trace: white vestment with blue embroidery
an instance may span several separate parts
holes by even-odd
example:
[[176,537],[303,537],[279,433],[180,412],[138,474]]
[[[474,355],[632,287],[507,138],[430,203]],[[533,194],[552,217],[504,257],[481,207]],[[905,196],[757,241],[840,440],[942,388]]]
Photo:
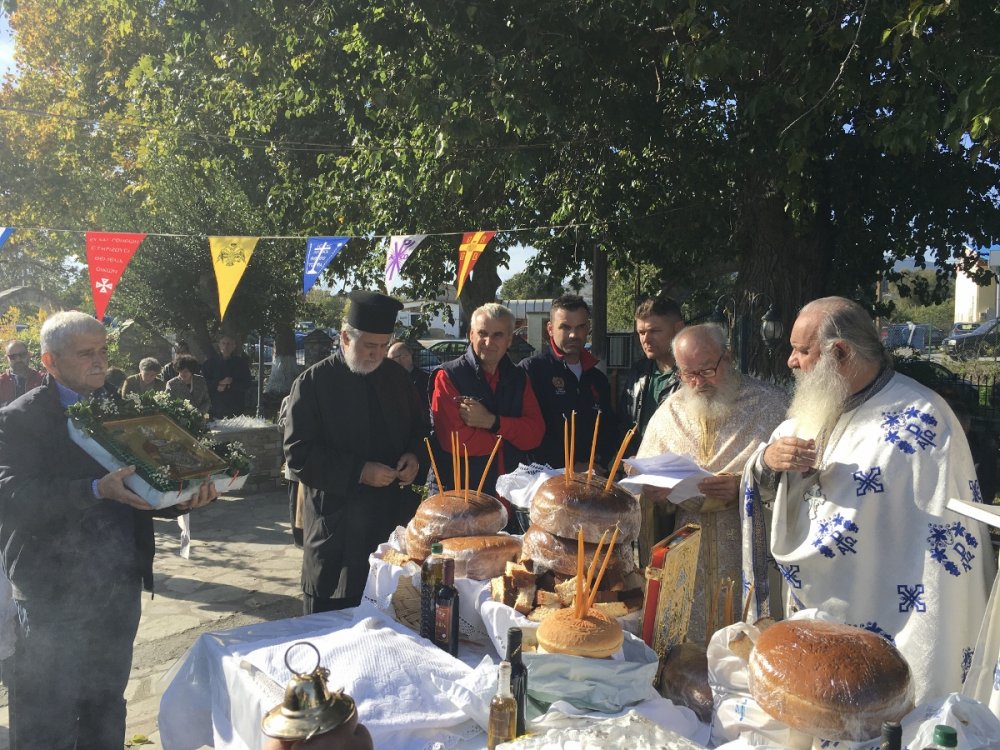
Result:
[[[754,479],[753,466],[758,464],[762,445],[744,473],[744,500],[742,504],[744,592],[754,583],[751,622],[768,608],[768,578],[780,581],[784,613],[810,607],[820,608],[847,623],[874,631],[893,641],[907,659],[913,673],[917,701],[959,690],[969,668],[996,566],[987,527],[944,508],[949,497],[982,502],[969,445],[959,422],[941,397],[906,376],[895,374],[880,391],[840,418],[829,439],[817,472],[782,474],[776,489],[768,490]],[[770,440],[796,433],[790,419],[777,427]]]

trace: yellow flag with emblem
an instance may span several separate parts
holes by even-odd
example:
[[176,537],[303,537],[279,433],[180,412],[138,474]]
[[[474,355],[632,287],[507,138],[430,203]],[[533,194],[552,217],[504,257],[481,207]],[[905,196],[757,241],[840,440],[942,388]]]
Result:
[[460,296],[466,281],[483,251],[487,245],[496,233],[495,231],[465,232],[459,250],[459,259],[457,271],[457,288],[456,297]]
[[260,238],[243,236],[209,236],[209,242],[211,255],[217,282],[220,310],[220,319],[224,319],[227,308]]

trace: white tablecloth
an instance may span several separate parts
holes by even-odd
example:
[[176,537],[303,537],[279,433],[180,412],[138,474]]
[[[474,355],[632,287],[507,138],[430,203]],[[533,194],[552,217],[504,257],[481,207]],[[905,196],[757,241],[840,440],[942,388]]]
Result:
[[[419,679],[401,673],[402,679],[392,690],[421,692],[422,700],[435,701],[441,696],[431,694],[432,686],[439,687],[462,673],[464,683],[495,686],[495,666],[480,663],[486,655],[493,664],[498,661],[489,644],[460,643],[461,664],[367,604],[358,608],[260,624],[202,635],[166,677],[170,682],[160,703],[159,728],[163,747],[173,750],[197,750],[205,745],[221,750],[260,750],[264,739],[260,729],[261,716],[281,701],[285,675],[281,657],[290,644],[307,639],[318,646],[328,667],[332,657],[345,667],[340,672],[334,667],[330,680],[332,689],[352,678],[346,673],[364,674],[364,655],[348,660],[339,652],[352,629],[365,630],[364,637],[376,637],[414,650],[413,659],[427,664]],[[422,731],[369,724],[368,703],[358,702],[362,721],[371,729],[376,748],[420,747],[461,750],[486,747],[486,736],[472,720],[457,723],[454,711],[440,711],[439,727],[425,726]],[[698,724],[692,713],[658,697],[640,703],[634,708],[658,724],[704,743],[707,739],[707,727]],[[572,707],[558,702],[533,729],[584,721]],[[373,681],[360,680],[359,693],[372,689]],[[464,706],[472,716],[484,706]],[[357,699],[358,693],[346,691]]]

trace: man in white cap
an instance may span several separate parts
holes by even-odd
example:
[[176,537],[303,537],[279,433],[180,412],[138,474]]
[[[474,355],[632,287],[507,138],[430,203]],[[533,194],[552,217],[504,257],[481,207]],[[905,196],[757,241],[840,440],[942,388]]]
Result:
[[305,614],[359,605],[369,570],[368,557],[396,526],[408,523],[420,501],[410,484],[419,476],[425,476],[430,465],[422,442],[429,432],[428,416],[405,370],[391,363],[383,367],[401,302],[383,294],[355,290],[341,333],[341,349],[298,376],[289,396],[284,445],[287,467],[293,479],[301,484],[303,542],[302,582]]

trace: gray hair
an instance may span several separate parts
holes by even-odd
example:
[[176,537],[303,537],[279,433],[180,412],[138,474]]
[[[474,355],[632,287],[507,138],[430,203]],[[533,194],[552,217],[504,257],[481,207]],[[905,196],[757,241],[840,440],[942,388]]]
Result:
[[161,363],[155,358],[151,357],[147,357],[140,360],[139,365],[139,371],[152,371],[158,373],[162,370]]
[[824,354],[829,353],[838,341],[846,342],[853,356],[870,363],[891,364],[891,358],[885,349],[874,326],[873,320],[867,311],[858,303],[842,297],[832,296],[811,301],[800,310],[800,316],[807,313],[820,313],[822,317],[817,328],[817,342]]
[[359,339],[363,332],[359,329],[343,321],[341,329],[341,332],[347,335],[348,339],[353,343]]
[[718,349],[720,356],[729,351],[729,342],[726,334],[722,327],[714,323],[706,323],[685,327],[675,335],[671,343],[672,354],[676,357],[679,344],[690,339],[698,339],[711,341]]
[[41,353],[51,352],[55,354],[65,353],[73,340],[78,336],[86,334],[106,334],[106,330],[103,324],[91,315],[77,311],[61,311],[47,318],[40,329],[40,347]]
[[507,322],[512,332],[516,323],[516,319],[514,314],[507,306],[494,302],[492,303],[487,303],[475,309],[470,317],[470,321],[474,321],[477,316],[481,315],[487,319],[502,320]]

